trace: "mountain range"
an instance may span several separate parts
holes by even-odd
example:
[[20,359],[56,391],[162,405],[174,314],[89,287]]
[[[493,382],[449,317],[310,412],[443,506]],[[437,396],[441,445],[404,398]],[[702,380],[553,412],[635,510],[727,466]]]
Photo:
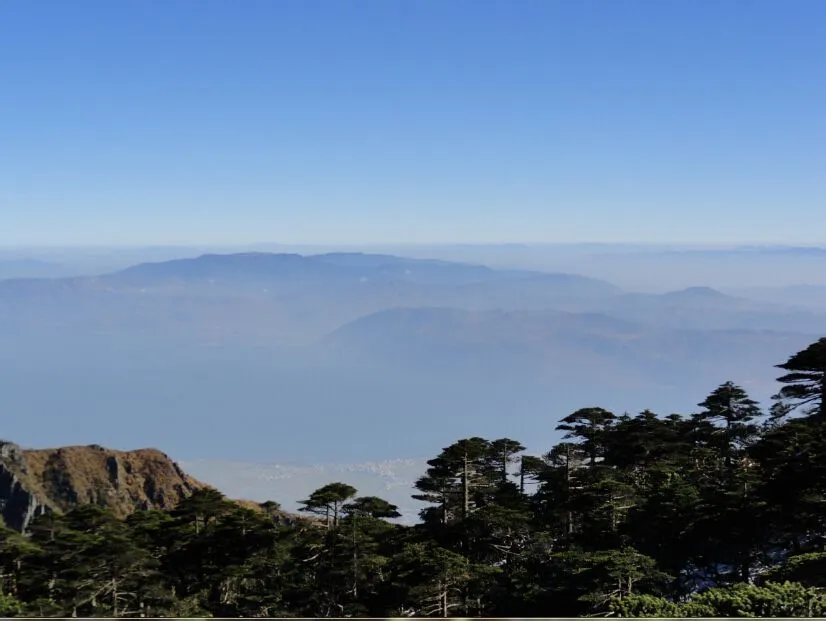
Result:
[[284,345],[305,344],[365,315],[396,307],[446,307],[470,310],[561,310],[608,315],[673,328],[783,330],[816,333],[823,330],[825,313],[789,305],[730,296],[708,288],[696,287],[660,295],[627,293],[605,281],[577,275],[516,270],[495,270],[484,266],[377,255],[342,253],[308,256],[289,254],[246,253],[230,255],[205,255],[195,258],[143,264],[102,276],[46,279],[12,279],[0,281],[0,319],[9,331],[43,330],[135,333],[166,338],[189,335],[202,341],[247,339],[256,344]]
[[29,445],[98,443],[115,447],[155,444],[158,432],[168,439],[163,443],[182,460],[341,462],[370,458],[377,461],[429,454],[472,428],[474,433],[535,438],[538,451],[558,437],[554,423],[577,406],[600,405],[620,411],[650,408],[664,412],[691,408],[718,384],[731,378],[764,400],[774,391],[775,365],[826,331],[826,311],[697,286],[662,294],[632,292],[592,277],[393,256],[352,253],[306,255],[254,252],[145,263],[111,273],[86,277],[0,280],[0,407],[11,414],[7,434]]
[[544,274],[515,270],[493,270],[487,267],[426,260],[413,260],[381,255],[333,254],[306,257],[284,254],[249,253],[232,255],[206,255],[196,258],[144,264],[102,276],[53,279],[15,279],[0,281],[0,320],[8,330],[16,332],[55,330],[76,334],[80,331],[134,333],[171,338],[172,334],[210,340],[224,336],[232,340],[248,338],[250,342],[283,345],[309,342],[342,325],[364,315],[393,306],[424,306],[468,299],[472,305],[496,306],[499,300],[519,298],[521,290],[538,297],[543,305],[562,298],[586,298],[609,295],[618,291],[613,285],[589,278],[564,274]]

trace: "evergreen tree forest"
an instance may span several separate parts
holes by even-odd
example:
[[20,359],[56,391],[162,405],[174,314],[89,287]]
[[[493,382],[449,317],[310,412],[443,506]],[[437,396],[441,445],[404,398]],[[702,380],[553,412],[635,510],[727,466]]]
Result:
[[411,526],[397,524],[398,508],[380,498],[363,496],[347,483],[332,482],[301,501],[306,519],[286,519],[275,501],[248,508],[212,490],[200,491],[169,512],[145,509],[121,521],[102,507],[84,504],[65,514],[40,515],[24,535],[5,528],[0,533],[0,616],[237,617],[359,617],[616,616],[625,617],[826,616],[826,337],[780,364],[779,390],[766,412],[741,387],[729,381],[712,390],[690,414],[619,413],[588,406],[557,420],[550,413],[548,423],[561,431],[562,440],[543,455],[527,455],[517,439],[469,437],[442,449],[416,483],[415,497],[423,502],[420,522]]

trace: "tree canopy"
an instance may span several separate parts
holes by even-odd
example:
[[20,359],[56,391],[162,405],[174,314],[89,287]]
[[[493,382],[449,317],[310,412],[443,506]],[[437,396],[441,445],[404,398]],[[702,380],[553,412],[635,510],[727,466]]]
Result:
[[345,482],[331,482],[300,501],[305,519],[286,516],[274,500],[250,508],[209,489],[197,492],[172,511],[140,510],[123,521],[101,506],[82,505],[65,514],[48,513],[35,519],[23,535],[0,525],[0,616],[240,617],[565,616],[610,615],[628,617],[815,616],[826,615],[826,404],[826,339],[821,339],[783,364],[775,406],[767,413],[739,385],[726,380],[699,402],[697,412],[659,416],[651,411],[618,415],[601,407],[587,407],[559,417],[560,442],[540,455],[526,454],[523,444],[511,438],[465,437],[441,449],[415,484],[414,497],[423,502],[419,523],[402,526],[398,507],[380,497],[364,496]]

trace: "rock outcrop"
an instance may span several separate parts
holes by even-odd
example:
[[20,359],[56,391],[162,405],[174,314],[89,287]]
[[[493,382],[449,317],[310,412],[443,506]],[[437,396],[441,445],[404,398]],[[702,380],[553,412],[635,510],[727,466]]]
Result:
[[184,473],[179,466],[165,454],[155,449],[124,451],[107,449],[97,445],[64,447],[53,449],[24,449],[13,443],[0,440],[0,513],[8,526],[22,532],[35,516],[52,511],[64,512],[80,504],[95,504],[109,508],[121,518],[137,510],[150,508],[170,509],[197,490],[209,487]]

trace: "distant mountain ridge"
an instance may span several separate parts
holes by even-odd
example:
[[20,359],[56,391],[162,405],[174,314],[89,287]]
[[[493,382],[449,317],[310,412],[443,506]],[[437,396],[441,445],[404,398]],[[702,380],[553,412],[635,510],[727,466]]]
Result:
[[543,338],[570,334],[576,331],[578,335],[593,334],[616,336],[621,335],[633,336],[640,333],[642,326],[631,321],[618,319],[599,313],[574,313],[552,310],[534,310],[506,311],[498,310],[478,311],[450,308],[431,307],[427,308],[400,308],[388,309],[356,320],[330,334],[326,340],[332,342],[366,336],[369,332],[377,329],[382,331],[379,341],[387,343],[397,342],[397,337],[413,334],[419,340],[449,338],[453,341],[468,339],[473,343],[504,341],[511,343],[539,343]]
[[780,305],[787,305],[792,304],[817,310],[826,310],[826,285],[800,284],[771,287],[751,287],[727,290],[729,294],[743,297],[754,300],[767,302]]
[[693,286],[679,290],[668,292],[662,295],[666,297],[678,297],[683,298],[687,297],[697,299],[701,298],[710,299],[722,299],[727,297],[725,294],[713,288],[705,286]]
[[[194,258],[141,264],[101,277],[108,281],[137,285],[155,284],[169,280],[196,283],[221,281],[230,284],[234,280],[278,283],[279,280],[312,282],[325,279],[334,282],[363,282],[367,281],[386,282],[399,281],[422,284],[464,285],[478,283],[544,277],[545,273],[525,270],[497,270],[486,266],[428,259],[411,259],[390,255],[358,253],[332,253],[316,255],[282,254],[252,252],[231,254],[206,254]],[[587,277],[565,274],[568,279],[599,284],[612,291],[620,291],[616,287]]]
[[604,385],[640,385],[647,380],[668,383],[675,382],[690,369],[698,377],[723,377],[742,357],[782,358],[784,354],[806,344],[814,336],[789,332],[741,330],[678,330],[641,323],[597,313],[574,313],[558,311],[471,311],[446,308],[399,308],[382,311],[353,321],[324,338],[323,346],[353,360],[364,357],[390,368],[415,368],[428,364],[442,368],[468,368],[494,376],[509,373],[539,381],[582,381],[585,368]]
[[361,316],[390,307],[461,304],[463,300],[482,308],[498,307],[516,298],[530,297],[537,306],[548,307],[561,298],[580,297],[591,298],[615,295],[619,290],[608,282],[570,274],[551,274],[514,270],[495,270],[484,266],[379,255],[346,253],[306,256],[294,254],[243,253],[224,255],[204,255],[194,258],[142,264],[102,276],[53,279],[20,279],[0,281],[0,335],[6,329],[11,333],[38,332],[140,334],[148,338],[183,339],[220,342],[244,340],[258,344],[305,344]]
[[713,247],[658,250],[662,254],[694,254],[704,256],[719,257],[749,255],[766,256],[778,255],[783,256],[794,256],[813,257],[826,256],[826,248],[818,245],[806,246],[764,245],[742,245],[731,247]]

